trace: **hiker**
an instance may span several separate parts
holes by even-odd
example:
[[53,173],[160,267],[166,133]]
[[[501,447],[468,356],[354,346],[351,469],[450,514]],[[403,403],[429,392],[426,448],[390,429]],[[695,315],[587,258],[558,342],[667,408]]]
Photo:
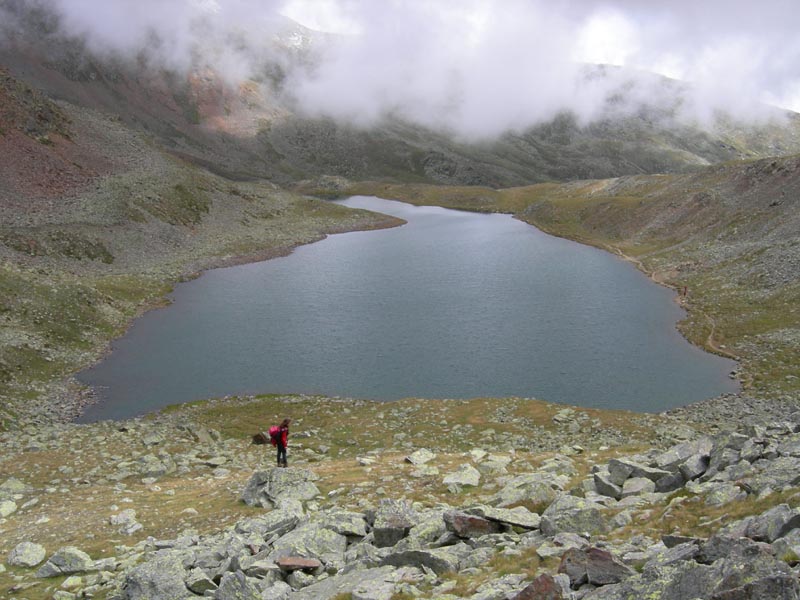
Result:
[[270,428],[270,436],[272,444],[277,447],[277,467],[287,467],[287,454],[286,449],[288,445],[288,438],[290,419],[286,418],[281,422],[280,426],[274,426]]

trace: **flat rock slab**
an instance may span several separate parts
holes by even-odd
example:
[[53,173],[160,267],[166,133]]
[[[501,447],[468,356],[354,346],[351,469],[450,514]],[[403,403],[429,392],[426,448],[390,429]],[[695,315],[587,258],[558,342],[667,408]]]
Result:
[[320,568],[322,564],[319,560],[311,558],[307,558],[296,556],[286,556],[278,559],[275,562],[282,571],[289,572],[300,570],[312,570]]
[[406,461],[416,466],[422,465],[436,458],[436,454],[429,450],[424,448],[422,448],[417,450],[410,455],[405,458]]
[[464,512],[502,523],[527,529],[536,529],[540,526],[541,519],[540,515],[521,506],[510,509],[497,508],[489,506],[479,506],[466,509]]

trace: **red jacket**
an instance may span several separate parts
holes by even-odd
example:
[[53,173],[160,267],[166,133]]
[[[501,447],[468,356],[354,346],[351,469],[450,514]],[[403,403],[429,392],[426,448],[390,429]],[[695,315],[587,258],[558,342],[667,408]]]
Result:
[[288,435],[289,431],[288,427],[281,427],[279,431],[280,439],[280,444],[284,446],[284,447],[288,447]]

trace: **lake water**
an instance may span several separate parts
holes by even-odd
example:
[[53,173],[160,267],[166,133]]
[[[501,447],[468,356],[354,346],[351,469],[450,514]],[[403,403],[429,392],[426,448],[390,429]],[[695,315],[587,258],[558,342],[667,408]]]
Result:
[[683,314],[670,290],[655,285],[633,267],[608,253],[546,234],[507,215],[479,214],[412,205],[366,197],[354,197],[342,203],[398,216],[409,222],[395,229],[333,235],[320,242],[298,248],[289,256],[264,262],[209,271],[197,279],[176,286],[170,307],[153,311],[137,320],[104,361],[79,375],[80,380],[95,387],[102,401],[86,412],[83,421],[134,416],[180,402],[231,394],[260,393],[308,393],[390,400],[406,397],[453,398],[520,396],[590,407],[659,411],[738,389],[727,376],[735,363],[704,352],[685,341],[674,327]]

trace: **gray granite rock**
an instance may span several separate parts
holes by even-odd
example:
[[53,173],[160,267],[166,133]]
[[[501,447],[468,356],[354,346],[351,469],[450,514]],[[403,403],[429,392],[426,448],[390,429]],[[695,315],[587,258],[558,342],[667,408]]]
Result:
[[457,470],[446,475],[443,480],[444,485],[475,486],[479,485],[481,476],[479,471],[469,464],[462,464]]
[[223,575],[218,588],[214,594],[215,600],[261,600],[261,591],[258,587],[255,579],[249,578],[240,571],[235,572],[230,572]]
[[464,509],[464,512],[475,515],[494,521],[525,529],[537,529],[540,525],[541,519],[540,515],[529,510],[523,506],[518,506],[511,509],[497,508],[485,505],[480,505]]
[[273,545],[267,559],[273,561],[285,556],[296,556],[319,559],[324,563],[342,563],[347,543],[346,537],[326,528],[314,523],[307,523],[295,529],[276,540]]
[[611,481],[608,471],[598,471],[593,474],[593,479],[596,491],[600,494],[606,496],[619,500],[622,496],[622,486]]
[[39,568],[36,573],[36,577],[46,578],[85,572],[92,570],[94,562],[88,554],[75,547],[69,546],[60,549],[48,559],[46,563]]
[[382,566],[390,565],[396,567],[415,567],[420,568],[424,567],[433,571],[438,575],[457,572],[459,568],[461,558],[456,548],[452,546],[442,548],[411,550],[392,553],[386,556],[382,562]]
[[552,536],[560,532],[587,533],[593,534],[606,532],[608,528],[606,521],[596,504],[589,502],[582,498],[564,494],[555,500],[543,513],[540,528],[545,535]]
[[351,537],[363,537],[367,535],[367,522],[364,514],[360,513],[341,510],[334,510],[325,512],[319,516],[319,521],[322,526],[344,536]]
[[655,457],[654,462],[655,466],[659,468],[673,473],[677,473],[681,465],[691,458],[696,457],[708,457],[713,447],[713,440],[708,437],[704,437],[697,440],[681,443],[674,446]]
[[414,525],[416,520],[416,515],[408,503],[389,499],[381,501],[375,516],[373,527],[374,542],[377,547],[390,547],[406,536]]
[[8,517],[17,511],[18,507],[16,503],[12,500],[0,500],[0,518],[4,518]]
[[690,457],[679,466],[679,472],[686,481],[691,481],[701,476],[708,470],[709,460],[708,456],[698,454]]
[[46,551],[44,547],[33,542],[23,541],[15,546],[9,554],[7,560],[7,565],[30,568],[37,566],[45,559]]
[[164,555],[155,557],[133,568],[126,573],[122,587],[121,596],[123,600],[163,600],[167,598],[177,600],[187,600],[196,598],[196,596],[188,590],[185,584],[186,573],[181,558],[175,555]]
[[306,500],[311,500],[321,493],[313,482],[318,478],[313,472],[306,469],[294,468],[274,468],[267,471],[256,471],[248,481],[241,495],[241,499],[246,505],[269,507],[277,504],[281,499]]
[[640,477],[631,477],[625,481],[623,485],[621,497],[624,498],[631,496],[637,496],[654,492],[656,486],[655,482],[648,478]]
[[185,584],[188,589],[195,594],[202,595],[206,592],[216,590],[218,586],[214,583],[203,569],[197,568],[193,568],[187,574],[185,580]]
[[405,458],[406,461],[416,466],[422,465],[436,458],[436,454],[429,450],[424,448],[420,448]]
[[537,505],[549,505],[569,481],[566,476],[555,474],[537,472],[514,477],[506,482],[501,490],[489,499],[489,504],[500,507],[506,507],[523,502],[527,502]]
[[700,549],[697,543],[691,542],[685,542],[664,550],[652,558],[646,563],[645,568],[663,567],[677,562],[691,560],[698,556]]
[[558,569],[559,573],[565,574],[569,577],[571,588],[576,589],[585,584],[600,586],[617,583],[632,576],[636,573],[608,551],[595,547],[591,547],[583,549],[571,549],[563,555]]
[[368,589],[372,587],[381,587],[386,581],[397,583],[407,580],[411,581],[420,580],[422,575],[419,569],[413,568],[397,568],[390,565],[373,568],[355,570],[322,580],[300,590],[291,595],[292,600],[330,600],[335,597],[353,593],[357,589]]

